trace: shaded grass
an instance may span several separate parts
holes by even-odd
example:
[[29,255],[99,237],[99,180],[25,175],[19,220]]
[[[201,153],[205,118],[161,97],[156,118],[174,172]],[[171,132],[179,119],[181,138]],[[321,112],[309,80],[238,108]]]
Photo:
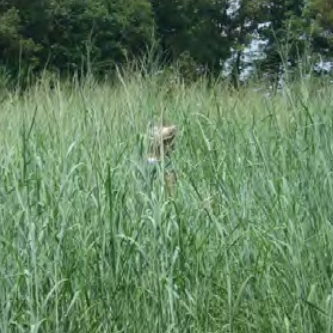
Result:
[[[317,92],[305,81],[295,87],[286,87],[281,94],[267,98],[249,88],[237,93],[230,93],[221,85],[208,88],[203,81],[186,87],[180,82],[156,75],[146,78],[133,74],[122,77],[118,85],[97,85],[89,79],[83,85],[56,82],[52,90],[45,80],[22,96],[10,95],[2,104],[0,130],[0,269],[0,332],[319,332],[332,332],[332,237],[332,102],[328,85]],[[160,116],[162,110],[167,121],[179,124],[180,130],[174,159],[181,178],[176,198],[168,199],[156,182],[152,191],[144,160],[146,126]]]

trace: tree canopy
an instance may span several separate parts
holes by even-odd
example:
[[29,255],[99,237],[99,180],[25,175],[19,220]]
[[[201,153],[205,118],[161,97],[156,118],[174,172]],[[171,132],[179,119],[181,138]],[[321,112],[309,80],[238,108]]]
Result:
[[325,56],[328,60],[333,52],[333,1],[327,0],[86,0],[0,0],[0,65],[13,71],[29,69],[37,72],[45,67],[68,72],[72,72],[92,66],[98,74],[109,70],[116,64],[123,64],[144,54],[152,45],[156,45],[165,63],[170,64],[180,60],[185,62],[192,61],[197,70],[201,69],[214,75],[219,75],[228,59],[232,59],[232,74],[236,85],[242,66],[242,58],[244,50],[254,38],[264,39],[266,43],[263,50],[264,58],[257,61],[265,74],[278,74],[283,60],[294,68],[305,51],[310,48],[313,52]]

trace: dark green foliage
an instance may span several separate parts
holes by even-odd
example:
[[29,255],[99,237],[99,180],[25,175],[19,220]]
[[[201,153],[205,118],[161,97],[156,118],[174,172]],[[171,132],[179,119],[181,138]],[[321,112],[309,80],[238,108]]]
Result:
[[128,58],[126,56],[137,55],[147,47],[151,41],[152,31],[154,21],[150,5],[147,1],[143,0],[133,2],[128,0],[98,1],[89,1],[73,0],[71,1],[63,0],[61,1],[55,1],[50,9],[52,20],[48,36],[47,46],[49,46],[49,51],[47,56],[50,57],[57,68],[62,68],[66,65],[68,66],[81,64],[83,59],[97,65],[97,68],[104,68],[115,63],[122,63]]
[[[137,56],[148,47],[152,40],[154,22],[152,9],[148,0],[111,0],[107,1],[101,0],[88,1],[76,0],[62,0],[36,1],[15,1],[16,9],[8,9],[5,14],[9,22],[6,26],[11,27],[14,36],[8,40],[13,41],[20,39],[26,43],[31,40],[31,49],[38,62],[33,62],[29,59],[25,59],[25,64],[36,69],[42,69],[47,62],[51,68],[74,71],[82,67],[86,70],[88,65],[94,64],[98,70],[108,69],[115,63],[122,63],[132,56]],[[4,47],[5,52],[12,52],[14,65],[18,65],[18,47],[14,48],[8,42]],[[7,59],[6,54],[2,59]],[[1,42],[6,39],[1,38]],[[20,38],[16,37],[20,34]]]
[[2,65],[7,65],[10,67],[17,65],[22,57],[23,58],[30,63],[35,63],[37,60],[34,55],[38,50],[38,45],[36,45],[32,39],[28,38],[23,38],[21,33],[22,29],[22,23],[17,9],[13,7],[9,7],[5,8],[5,6],[1,4],[0,9],[0,51],[1,49],[0,58],[0,64],[2,61]]
[[267,40],[268,42],[264,50],[266,58],[262,63],[263,72],[267,72],[275,78],[278,78],[281,71],[288,67],[295,67],[299,58],[305,48],[306,41],[304,38],[304,29],[303,12],[305,4],[305,0],[261,0],[262,15],[261,18],[263,22],[270,22],[270,25],[262,27],[259,31],[262,38]]
[[333,2],[330,0],[312,0],[307,8],[306,15],[309,20],[312,24],[309,27],[309,34],[311,33],[313,47],[315,51],[320,52],[320,54],[325,56],[329,56],[333,54]]
[[[295,69],[311,47],[315,53],[329,57],[333,52],[333,2],[329,0],[240,0],[236,1],[220,0],[52,0],[0,0],[0,66],[8,68],[11,72],[25,74],[30,70],[34,73],[47,68],[70,74],[74,72],[104,74],[117,65],[127,64],[131,60],[141,58],[153,45],[167,65],[178,63],[181,73],[190,80],[204,73],[219,75],[224,66],[226,60],[233,56],[231,72],[234,86],[238,87],[240,73],[243,68],[242,55],[255,36],[268,41],[263,51],[266,57],[256,63],[264,73],[275,79],[286,69]],[[270,22],[270,26],[261,26],[266,22]]]
[[162,50],[168,62],[172,62],[180,58],[188,58],[188,53],[197,65],[198,69],[208,70],[213,73],[220,72],[221,68],[221,63],[230,56],[230,48],[231,44],[227,34],[228,29],[227,24],[228,20],[227,15],[228,2],[225,0],[175,0],[168,1],[162,0],[152,0],[153,7],[156,17],[156,22]]
[[[261,4],[261,0],[240,0],[238,3],[238,9],[234,9],[232,13],[228,19],[228,36],[233,48],[235,53],[233,62],[232,67],[232,77],[233,83],[236,88],[239,86],[239,78],[242,67],[241,63],[241,59],[244,49],[250,44],[253,39],[253,34],[258,28],[259,23],[262,23],[263,18]],[[233,9],[232,7],[229,9]]]

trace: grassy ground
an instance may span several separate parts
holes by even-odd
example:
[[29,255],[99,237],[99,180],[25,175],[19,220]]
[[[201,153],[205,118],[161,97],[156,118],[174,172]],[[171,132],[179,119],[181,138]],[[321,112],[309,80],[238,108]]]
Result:
[[[134,332],[263,332],[333,332],[332,278],[333,234],[333,111],[332,88],[325,85],[320,89],[304,82],[269,99],[249,88],[233,94],[219,85],[209,88],[202,82],[187,87],[176,81],[156,76],[145,79],[135,74],[125,77],[115,86],[96,84],[88,80],[81,88],[76,84],[56,83],[52,90],[46,80],[23,95],[11,93],[2,101],[0,115],[0,332]],[[149,191],[148,175],[142,156],[145,148],[145,135],[149,122],[160,115],[162,109],[167,122],[178,124],[180,129],[174,160],[180,176],[178,195],[169,200],[161,187]]]

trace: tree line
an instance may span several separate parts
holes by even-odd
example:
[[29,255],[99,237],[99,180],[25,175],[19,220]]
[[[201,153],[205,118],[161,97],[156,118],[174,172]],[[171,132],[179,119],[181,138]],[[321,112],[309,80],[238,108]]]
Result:
[[72,73],[79,70],[92,70],[97,74],[103,74],[111,70],[116,65],[121,65],[143,56],[152,49],[160,55],[158,59],[165,64],[180,63],[180,67],[193,72],[203,72],[219,76],[227,61],[231,59],[231,75],[237,85],[240,73],[245,65],[243,59],[245,48],[249,46],[254,39],[262,39],[266,41],[262,48],[263,57],[253,61],[253,65],[262,73],[273,77],[278,75],[282,64],[287,64],[289,68],[295,68],[303,61],[307,62],[311,54],[311,60],[320,58],[329,59],[333,52],[333,0],[327,0],[28,0],[0,0],[0,66],[14,73],[29,71],[37,72],[46,68],[57,70],[63,73]]

